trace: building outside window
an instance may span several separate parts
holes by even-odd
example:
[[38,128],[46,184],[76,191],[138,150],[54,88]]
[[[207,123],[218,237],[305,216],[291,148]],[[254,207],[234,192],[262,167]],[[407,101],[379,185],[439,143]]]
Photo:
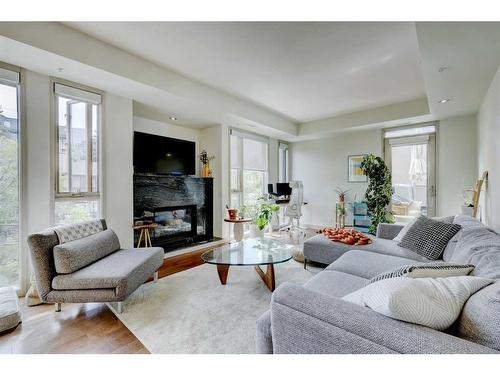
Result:
[[54,217],[55,224],[66,224],[100,218],[99,164],[99,131],[101,98],[100,94],[57,83],[54,83],[56,135],[57,139],[56,162],[56,187]]
[[19,287],[20,283],[20,214],[19,185],[20,171],[19,155],[20,145],[19,131],[20,126],[19,117],[19,84],[20,80],[19,73],[8,69],[0,68],[0,287],[11,286]]

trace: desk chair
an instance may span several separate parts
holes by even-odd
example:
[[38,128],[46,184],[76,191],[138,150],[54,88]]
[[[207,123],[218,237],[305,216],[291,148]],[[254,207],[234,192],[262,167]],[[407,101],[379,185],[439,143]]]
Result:
[[304,229],[300,226],[300,219],[302,215],[302,205],[304,204],[303,199],[303,185],[302,181],[291,181],[290,186],[291,190],[290,201],[285,209],[285,216],[290,217],[290,224],[285,228],[280,229],[288,229],[292,238],[297,240],[297,242],[306,237],[306,233]]

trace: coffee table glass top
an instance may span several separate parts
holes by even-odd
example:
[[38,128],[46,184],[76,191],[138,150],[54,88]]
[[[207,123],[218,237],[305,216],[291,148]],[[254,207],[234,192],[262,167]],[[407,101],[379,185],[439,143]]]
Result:
[[277,240],[264,238],[252,238],[233,243],[228,244],[221,247],[210,250],[202,254],[202,258],[206,263],[222,265],[240,266],[251,265],[264,265],[282,263],[292,259],[292,254],[293,246],[285,244]]

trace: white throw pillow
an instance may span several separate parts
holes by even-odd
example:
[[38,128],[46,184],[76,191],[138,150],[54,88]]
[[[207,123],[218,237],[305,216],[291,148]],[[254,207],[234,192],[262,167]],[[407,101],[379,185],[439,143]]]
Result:
[[458,317],[465,303],[470,296],[482,288],[492,283],[494,280],[470,276],[458,276],[443,278],[420,278],[416,279],[405,277],[386,279],[370,284],[365,287],[343,297],[343,299],[352,303],[368,307],[383,315],[396,319],[426,326],[438,330],[444,330],[450,327]]
[[393,240],[394,241],[400,243],[402,239],[406,234],[411,227],[413,225],[414,225],[418,217],[415,217],[405,225]]

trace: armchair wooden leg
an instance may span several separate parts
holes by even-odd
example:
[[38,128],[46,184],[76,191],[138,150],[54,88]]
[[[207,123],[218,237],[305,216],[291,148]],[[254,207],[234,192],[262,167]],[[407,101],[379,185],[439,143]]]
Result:
[[304,258],[304,269],[306,269],[307,265],[307,260],[308,259]]
[[60,312],[61,310],[61,306],[62,304],[58,302],[56,303],[55,304],[55,312]]

